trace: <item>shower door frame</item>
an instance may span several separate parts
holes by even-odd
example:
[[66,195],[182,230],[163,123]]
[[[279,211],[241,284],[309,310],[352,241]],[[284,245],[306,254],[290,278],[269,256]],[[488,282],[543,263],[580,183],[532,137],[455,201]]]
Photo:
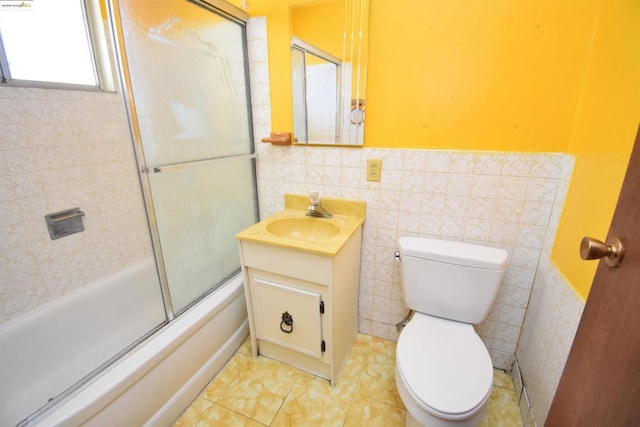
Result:
[[[204,163],[217,163],[241,159],[256,159],[252,116],[248,51],[246,28],[247,21],[249,16],[246,12],[223,0],[182,0],[187,3],[191,3],[239,24],[242,28],[243,53],[245,68],[247,115],[250,144],[250,154],[238,155],[167,165],[157,167],[150,171],[144,156],[142,138],[133,93],[133,88],[130,76],[118,0],[107,0],[111,23],[110,28],[113,34],[115,55],[118,66],[116,71],[119,75],[129,122],[129,126],[134,148],[135,159],[145,207],[151,240],[160,283],[167,324],[177,317],[173,307],[160,239],[149,179],[149,173],[160,173],[161,169],[178,169],[198,166]],[[255,185],[255,195],[256,217],[259,217],[258,207],[257,180],[255,160],[252,166]],[[214,287],[197,298],[177,314],[183,313],[215,289]]]

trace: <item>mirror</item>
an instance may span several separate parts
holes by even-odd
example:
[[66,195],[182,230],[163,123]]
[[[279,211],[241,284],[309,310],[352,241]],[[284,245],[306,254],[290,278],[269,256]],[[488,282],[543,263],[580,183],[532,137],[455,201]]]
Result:
[[298,143],[307,143],[311,141],[318,144],[335,144],[340,142],[339,124],[340,98],[341,59],[322,51],[292,36],[291,47],[292,79],[293,117],[294,134]]
[[366,75],[368,36],[368,16],[369,0],[323,0],[310,3],[292,5],[290,9],[291,29],[291,49],[294,139],[297,144],[341,145],[362,145],[364,132]]

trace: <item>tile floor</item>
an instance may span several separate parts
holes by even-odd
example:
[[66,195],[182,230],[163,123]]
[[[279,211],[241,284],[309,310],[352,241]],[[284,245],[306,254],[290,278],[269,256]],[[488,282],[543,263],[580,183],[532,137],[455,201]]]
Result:
[[[261,356],[253,359],[249,342],[248,338],[234,355],[175,423],[173,427],[245,426],[404,426],[406,411],[396,390],[394,375],[395,342],[359,333],[348,360],[335,388],[330,387],[329,382],[283,363]],[[511,376],[503,371],[494,369],[494,385],[487,414],[481,426],[521,426],[522,422]]]

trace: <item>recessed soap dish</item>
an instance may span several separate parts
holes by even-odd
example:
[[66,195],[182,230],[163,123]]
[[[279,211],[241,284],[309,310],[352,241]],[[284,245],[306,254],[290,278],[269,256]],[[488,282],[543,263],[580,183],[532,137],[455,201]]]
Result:
[[53,240],[79,232],[84,231],[84,227],[82,218],[85,214],[78,207],[49,214],[45,216],[46,222],[50,237]]

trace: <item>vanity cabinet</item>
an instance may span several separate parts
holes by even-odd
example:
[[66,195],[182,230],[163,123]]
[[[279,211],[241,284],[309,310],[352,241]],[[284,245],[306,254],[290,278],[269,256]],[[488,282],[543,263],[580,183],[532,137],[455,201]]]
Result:
[[254,357],[260,354],[292,365],[328,380],[334,386],[346,362],[358,330],[357,306],[362,228],[361,223],[335,254],[324,254],[298,248],[293,248],[240,239],[240,248],[251,335],[251,340]]

